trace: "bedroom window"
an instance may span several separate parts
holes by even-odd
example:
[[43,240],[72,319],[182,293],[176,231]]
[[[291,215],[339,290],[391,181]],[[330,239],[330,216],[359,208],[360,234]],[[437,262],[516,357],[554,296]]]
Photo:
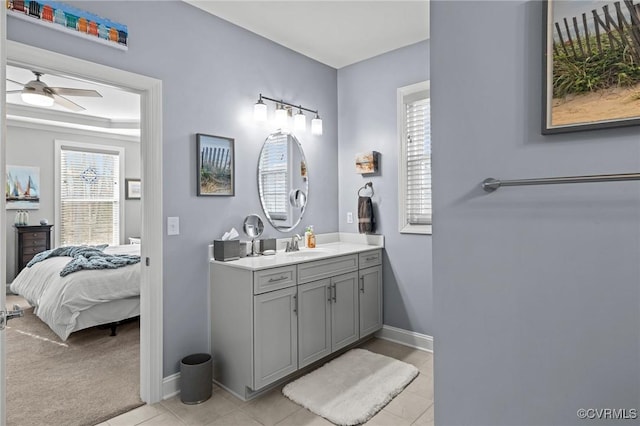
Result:
[[89,244],[91,245],[100,244],[119,245],[121,240],[122,216],[121,187],[121,173],[124,163],[124,148],[112,146],[102,146],[74,142],[56,141],[56,214],[56,246]]
[[398,128],[400,151],[399,205],[400,233],[432,234],[431,159],[430,104],[429,80],[398,89]]

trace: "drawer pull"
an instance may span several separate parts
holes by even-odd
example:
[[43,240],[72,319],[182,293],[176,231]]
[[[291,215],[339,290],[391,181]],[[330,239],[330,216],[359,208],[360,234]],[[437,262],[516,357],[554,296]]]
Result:
[[366,260],[367,261],[376,260],[377,258],[377,256],[369,256],[371,257],[367,257]]
[[268,282],[270,283],[282,281],[288,279],[288,277],[286,276],[282,276],[279,278],[270,278]]

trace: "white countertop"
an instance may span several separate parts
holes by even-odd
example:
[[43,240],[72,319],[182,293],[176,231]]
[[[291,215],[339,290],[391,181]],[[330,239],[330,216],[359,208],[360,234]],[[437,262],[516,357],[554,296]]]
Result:
[[210,259],[210,262],[231,267],[252,270],[258,270],[296,264],[363,252],[383,248],[384,244],[383,237],[365,240],[359,240],[352,238],[343,238],[341,234],[339,237],[340,241],[334,241],[338,238],[318,238],[319,241],[324,240],[328,242],[319,242],[313,250],[302,246],[299,251],[287,253],[279,249],[275,255],[265,256],[245,257],[237,260],[224,262]]

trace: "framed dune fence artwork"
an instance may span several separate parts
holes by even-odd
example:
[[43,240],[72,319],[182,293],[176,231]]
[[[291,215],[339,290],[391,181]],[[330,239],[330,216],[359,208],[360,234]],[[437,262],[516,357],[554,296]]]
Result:
[[377,173],[378,169],[379,153],[375,151],[369,151],[371,152],[358,153],[356,154],[355,161],[356,173],[362,174],[366,174]]
[[198,133],[197,136],[197,196],[231,196],[235,195],[234,168],[234,139],[225,137],[202,134]]
[[6,209],[39,209],[40,195],[40,190],[39,167],[32,167],[7,165],[6,170]]
[[544,48],[542,134],[548,134],[636,125],[640,125],[640,0],[545,0],[544,5]]

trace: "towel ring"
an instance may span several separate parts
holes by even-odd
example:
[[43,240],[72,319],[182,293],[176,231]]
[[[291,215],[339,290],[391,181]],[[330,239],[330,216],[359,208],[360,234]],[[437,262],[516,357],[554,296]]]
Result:
[[358,196],[365,196],[367,195],[362,195],[361,192],[362,190],[366,190],[368,186],[369,190],[370,188],[371,193],[372,194],[368,196],[372,197],[374,194],[374,192],[372,182],[366,182],[365,185],[358,190]]

